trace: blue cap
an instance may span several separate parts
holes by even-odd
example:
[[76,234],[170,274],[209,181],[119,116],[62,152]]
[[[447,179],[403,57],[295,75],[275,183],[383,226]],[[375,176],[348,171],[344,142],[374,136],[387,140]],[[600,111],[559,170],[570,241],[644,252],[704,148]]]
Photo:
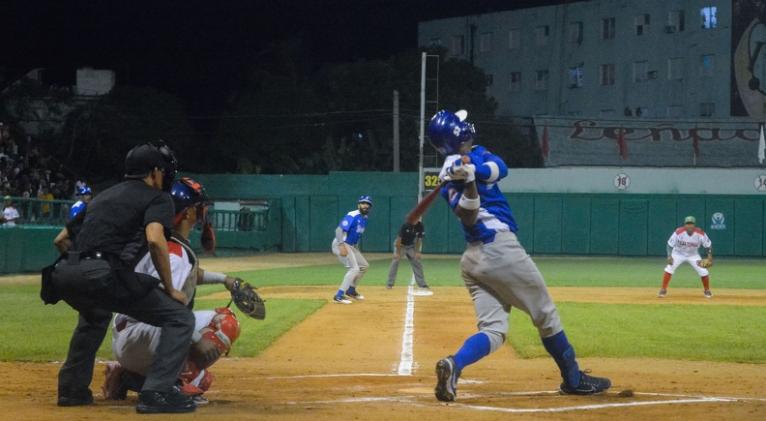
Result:
[[92,191],[90,187],[88,186],[83,186],[79,188],[76,195],[79,196],[92,195]]
[[366,203],[370,205],[370,206],[374,206],[373,205],[372,199],[370,195],[363,195],[359,197],[358,203]]
[[77,202],[73,204],[71,208],[69,209],[68,220],[73,220],[79,215],[85,211],[87,207],[86,203],[82,201],[77,201]]
[[447,110],[441,110],[434,115],[430,121],[428,126],[427,133],[430,141],[434,148],[442,154],[447,155],[458,153],[461,145],[472,140],[476,133],[474,125],[466,121],[467,112],[463,110],[453,113]]

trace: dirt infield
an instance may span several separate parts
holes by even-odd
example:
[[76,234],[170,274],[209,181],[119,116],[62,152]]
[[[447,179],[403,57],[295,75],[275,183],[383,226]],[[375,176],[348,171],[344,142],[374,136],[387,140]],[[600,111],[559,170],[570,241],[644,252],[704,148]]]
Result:
[[[568,397],[555,393],[559,380],[555,365],[550,359],[519,359],[509,345],[464,372],[457,403],[444,405],[433,398],[433,363],[459,346],[463,339],[475,329],[473,310],[464,288],[436,288],[434,297],[414,297],[411,354],[407,352],[405,329],[409,295],[406,286],[389,290],[379,287],[366,287],[367,301],[347,306],[328,304],[279,339],[259,357],[250,359],[224,359],[212,369],[217,379],[208,395],[212,403],[199,409],[193,417],[205,419],[308,419],[422,420],[433,419],[477,420],[506,418],[583,420],[590,419],[764,419],[766,415],[766,365],[701,362],[651,359],[583,359],[580,364],[614,380],[613,393],[593,397]],[[97,405],[84,408],[57,408],[55,402],[57,363],[0,363],[3,379],[0,389],[0,412],[6,420],[97,420],[139,417],[134,414],[135,394],[124,402],[106,402],[97,397]],[[550,288],[554,297],[566,297],[567,301],[625,303],[659,302],[646,288]],[[716,290],[716,299],[705,301],[698,290],[673,289],[665,302],[766,306],[766,291]],[[332,287],[270,287],[259,290],[268,298],[326,298]],[[412,375],[397,375],[408,355],[412,355]],[[93,391],[100,396],[103,366],[98,365]],[[627,388],[635,391],[634,396],[622,397],[616,393]]]

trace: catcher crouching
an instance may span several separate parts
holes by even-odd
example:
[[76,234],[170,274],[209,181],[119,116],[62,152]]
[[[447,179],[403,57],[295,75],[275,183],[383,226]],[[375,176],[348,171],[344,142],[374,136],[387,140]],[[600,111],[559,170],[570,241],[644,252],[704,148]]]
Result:
[[[195,253],[189,245],[189,233],[199,223],[202,227],[202,246],[209,251],[213,251],[215,246],[215,236],[207,216],[208,199],[202,185],[189,178],[184,177],[174,183],[171,192],[176,211],[174,223],[174,230],[168,243],[172,277],[175,288],[184,292],[189,298],[187,304],[192,309],[197,284],[222,284],[232,293],[232,301],[247,315],[257,319],[265,319],[265,306],[263,301],[248,283],[221,273],[201,270]],[[227,306],[212,310],[194,311],[195,329],[192,339],[193,344],[178,380],[178,386],[182,392],[193,397],[197,404],[208,403],[203,395],[210,387],[214,379],[209,369],[222,355],[227,355],[240,334],[240,325],[235,315]],[[105,399],[125,399],[129,390],[139,391],[159,345],[160,328],[138,321],[124,314],[117,314],[113,321],[112,349],[116,361],[107,364],[104,384],[102,388]],[[148,252],[135,267],[136,272],[158,276]]]

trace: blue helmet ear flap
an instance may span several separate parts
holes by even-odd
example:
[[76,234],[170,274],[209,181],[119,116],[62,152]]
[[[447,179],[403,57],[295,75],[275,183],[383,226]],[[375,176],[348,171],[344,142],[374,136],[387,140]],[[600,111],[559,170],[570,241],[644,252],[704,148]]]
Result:
[[467,111],[463,110],[453,113],[447,110],[441,110],[434,115],[429,123],[427,132],[430,142],[434,148],[442,154],[447,155],[456,154],[459,150],[461,145],[472,140],[476,133],[475,128],[472,124],[466,121],[467,115]]

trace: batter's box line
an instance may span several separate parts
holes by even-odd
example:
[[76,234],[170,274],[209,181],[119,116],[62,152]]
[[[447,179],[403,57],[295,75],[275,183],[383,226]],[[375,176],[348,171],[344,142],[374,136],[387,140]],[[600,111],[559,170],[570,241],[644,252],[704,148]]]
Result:
[[[766,401],[766,399],[758,398],[714,397],[642,392],[637,392],[638,395],[665,397],[675,397],[680,399],[623,402],[566,406],[562,407],[542,408],[519,408],[466,404],[455,402],[446,404],[436,402],[429,404],[418,401],[416,397],[412,396],[390,397],[386,396],[370,397],[361,397],[330,400],[300,402],[292,401],[285,404],[292,405],[315,405],[356,404],[386,402],[395,403],[418,407],[426,407],[430,408],[451,406],[456,408],[479,411],[509,413],[555,413],[633,407],[668,405],[718,403],[733,403],[741,401]],[[559,393],[554,391],[538,391],[534,392],[512,392],[517,396],[538,396]]]

